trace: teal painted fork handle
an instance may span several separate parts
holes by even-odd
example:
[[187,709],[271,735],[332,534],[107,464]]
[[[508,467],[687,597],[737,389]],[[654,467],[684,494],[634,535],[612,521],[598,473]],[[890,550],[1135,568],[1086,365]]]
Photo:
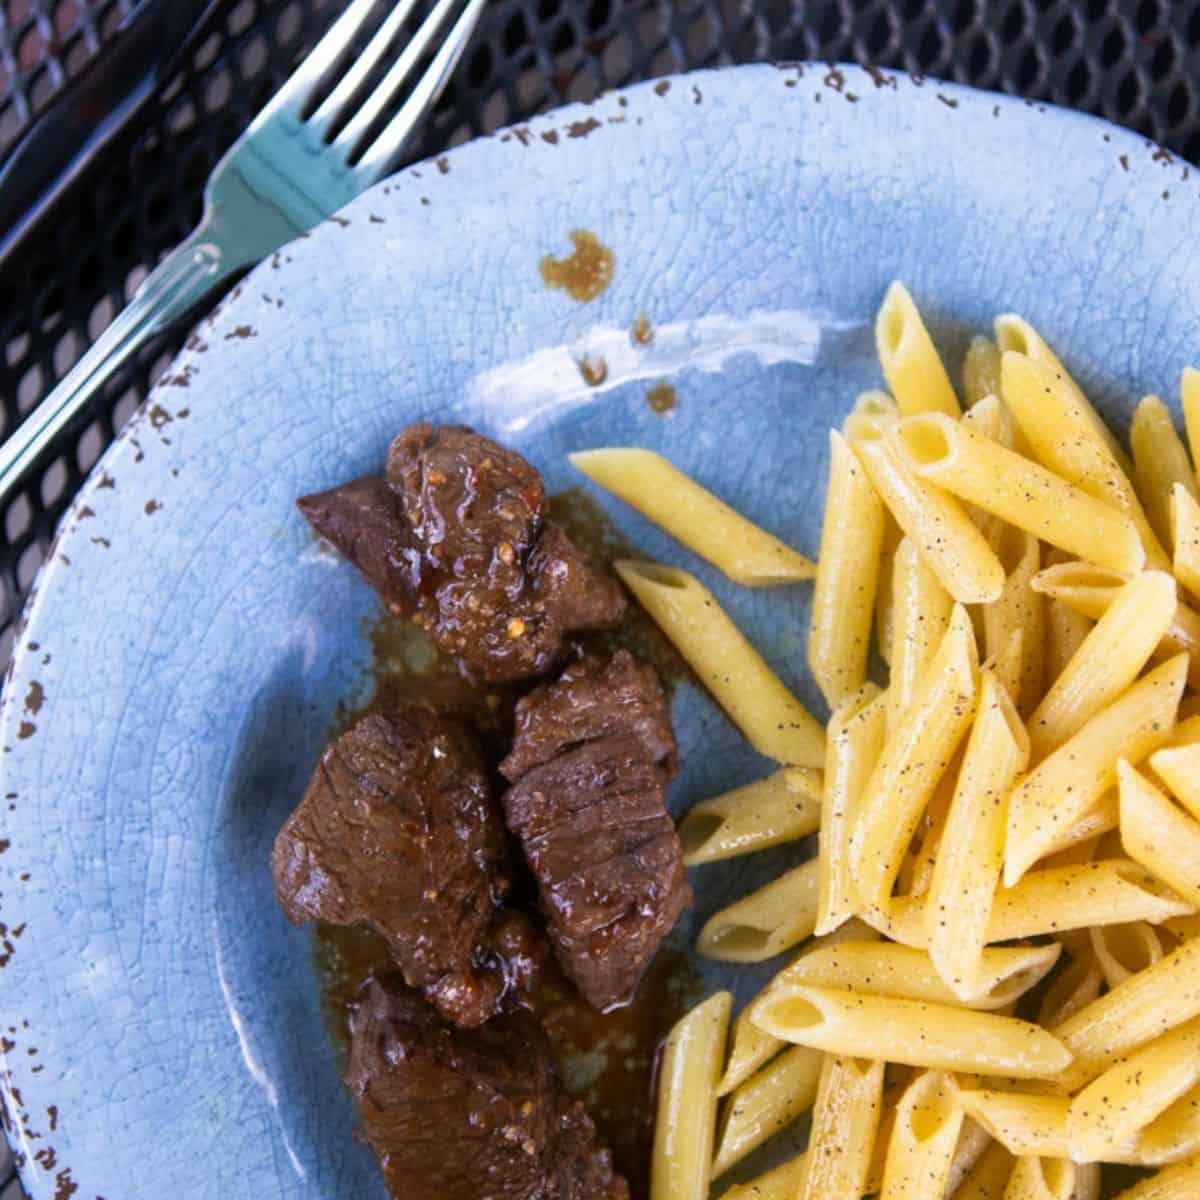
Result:
[[130,302],[68,374],[0,447],[0,507],[7,503],[25,473],[100,388],[141,347],[192,309],[244,263],[232,262],[212,238],[210,224],[206,221],[146,278]]

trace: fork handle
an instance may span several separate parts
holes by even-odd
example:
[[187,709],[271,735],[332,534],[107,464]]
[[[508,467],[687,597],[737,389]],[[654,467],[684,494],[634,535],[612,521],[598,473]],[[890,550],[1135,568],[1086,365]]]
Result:
[[102,386],[140,348],[203,300],[216,286],[244,264],[229,262],[218,243],[210,236],[212,229],[207,218],[186,241],[174,250],[145,279],[129,303],[67,375],[0,447],[0,507],[7,503],[25,473]]

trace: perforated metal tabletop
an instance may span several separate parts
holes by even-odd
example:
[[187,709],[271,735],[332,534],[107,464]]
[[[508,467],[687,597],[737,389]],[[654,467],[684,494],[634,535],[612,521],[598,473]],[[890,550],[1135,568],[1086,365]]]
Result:
[[[346,0],[0,0],[0,171],[36,123],[59,112],[154,20],[163,22],[152,83],[119,123],[91,97],[77,126],[80,142],[67,175],[51,181],[35,210],[0,214],[0,436],[5,436],[74,363],[159,258],[189,231],[199,215],[203,183],[213,163],[343,7]],[[602,90],[698,66],[759,60],[847,60],[903,69],[1084,109],[1129,126],[1194,162],[1200,159],[1200,0],[667,0],[491,0],[474,43],[413,155],[420,158],[569,100],[589,100]],[[0,666],[9,656],[21,607],[67,504],[98,456],[139,404],[185,334],[183,330],[153,346],[106,390],[47,453],[4,512],[0,534]],[[6,1159],[0,1151],[0,1200],[20,1196]],[[105,132],[87,152],[79,153],[85,133]]]

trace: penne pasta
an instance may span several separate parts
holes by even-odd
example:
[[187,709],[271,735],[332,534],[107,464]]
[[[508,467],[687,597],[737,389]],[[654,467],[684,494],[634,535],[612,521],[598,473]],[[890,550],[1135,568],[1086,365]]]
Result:
[[1088,932],[1095,960],[1108,987],[1116,987],[1126,979],[1156,962],[1164,955],[1162,940],[1154,927],[1143,921],[1121,924],[1092,927]]
[[850,840],[861,795],[880,755],[884,741],[886,698],[874,684],[867,684],[834,711],[828,727],[825,781],[818,855],[819,899],[816,933],[825,934],[835,929],[857,910],[857,900],[850,863]]
[[960,603],[988,603],[997,599],[1003,586],[1004,574],[1002,565],[960,503],[946,492],[927,483],[908,467],[880,427],[867,436],[864,429],[850,443],[866,470],[875,489],[905,535],[910,538],[945,589]]
[[979,994],[984,947],[1004,860],[1005,800],[1012,783],[1029,761],[1029,739],[1010,697],[989,672],[983,672],[980,699],[936,861],[925,907],[925,932],[933,965],[960,1001]]
[[865,1189],[880,1117],[885,1064],[882,1060],[865,1060],[825,1054],[808,1145],[808,1169],[802,1186],[795,1194],[796,1200],[827,1200],[832,1197],[860,1197]]
[[806,768],[782,768],[766,778],[694,804],[680,824],[679,832],[684,864],[689,867],[731,858],[799,839],[814,833],[819,827],[823,792],[821,772]]
[[800,1154],[746,1183],[736,1185],[721,1194],[720,1200],[795,1200],[807,1171],[807,1154]]
[[903,536],[893,517],[885,509],[883,537],[881,547],[875,603],[875,643],[880,656],[890,668],[894,628],[894,564],[896,551]]
[[1200,1157],[1186,1162],[1166,1168],[1122,1191],[1114,1200],[1194,1200],[1200,1193]]
[[815,928],[818,893],[818,862],[813,858],[715,914],[703,926],[697,939],[696,950],[705,957],[721,961],[747,963],[764,961],[810,937]]
[[1168,919],[1162,923],[1162,928],[1169,933],[1179,941],[1186,941],[1200,935],[1200,913]]
[[717,1112],[716,1086],[721,1072],[732,999],[729,992],[718,992],[681,1018],[669,1033],[662,1053],[658,1086],[658,1103],[651,1169],[650,1200],[707,1200],[711,1177],[712,1154]]
[[825,514],[813,601],[808,647],[809,668],[831,709],[865,682],[884,528],[884,508],[858,459],[837,431],[830,431],[830,467]]
[[1070,1103],[1069,1097],[990,1089],[964,1089],[958,1094],[959,1107],[1016,1157],[1067,1157],[1069,1140],[1067,1131]]
[[1185,489],[1195,501],[1198,497],[1195,475],[1188,453],[1175,428],[1173,419],[1165,404],[1156,396],[1146,396],[1138,405],[1132,418],[1130,440],[1133,453],[1135,486],[1149,521],[1160,541],[1165,545],[1173,544],[1172,524],[1170,514],[1173,489],[1177,484]]
[[1061,675],[1092,627],[1092,622],[1058,599],[1047,597],[1046,614],[1045,678],[1054,681]]
[[1041,999],[1037,1015],[1037,1023],[1046,1027],[1057,1026],[1098,997],[1104,981],[1103,974],[1089,945],[1087,950],[1077,955],[1073,954],[1070,962],[1051,982]]
[[1196,818],[1200,821],[1200,743],[1167,746],[1153,753],[1149,759],[1150,767],[1178,801]]
[[1147,1166],[1162,1166],[1193,1157],[1200,1152],[1200,1086],[1191,1088],[1142,1130],[1137,1139],[1137,1149],[1140,1160]]
[[1172,494],[1173,560],[1173,571],[1180,584],[1195,598],[1200,598],[1200,504],[1190,490],[1177,483]]
[[1158,961],[1083,1008],[1054,1028],[1054,1033],[1078,1059],[1078,1074],[1090,1079],[1099,1074],[1119,1056],[1200,1015],[1200,940],[1185,943]]
[[[953,1197],[962,1185],[971,1175],[990,1147],[997,1145],[990,1135],[977,1123],[964,1117],[958,1140],[948,1173],[943,1193],[944,1197]],[[961,1078],[957,1083],[962,1084]]]
[[[978,991],[963,1002],[937,972],[928,954],[917,948],[886,942],[847,941],[808,952],[778,974],[770,987],[784,987],[795,984],[860,991],[872,994],[991,1010],[1002,1008],[1039,982],[1051,970],[1059,956],[1060,948],[1056,943],[1040,946],[999,947],[986,949],[981,956]],[[755,1007],[765,999],[769,991],[750,1005],[750,1018],[753,1022]]]
[[1023,1020],[955,1007],[800,984],[775,987],[756,1005],[753,1020],[773,1036],[832,1053],[877,1058],[923,1068],[1005,1075],[1017,1078],[1051,1078],[1071,1063],[1071,1052],[1051,1034]]
[[906,414],[937,410],[956,418],[961,411],[951,383],[913,299],[903,284],[897,281],[890,285],[877,315],[875,330],[877,351],[886,380],[901,412]]
[[1177,708],[1186,679],[1188,657],[1180,655],[1145,676],[1089,720],[1024,779],[1012,792],[1008,807],[1004,883],[1011,888],[1048,850],[1062,831],[1072,826],[1115,782],[1117,760],[1123,757],[1138,762],[1163,745],[1174,728]]
[[1103,1186],[1103,1176],[1101,1163],[1075,1163],[1075,1186],[1070,1200],[1100,1200]]
[[913,541],[905,536],[897,548],[893,564],[892,636],[887,707],[888,730],[894,730],[910,702],[946,631],[953,609],[953,600],[921,557]]
[[1059,358],[1040,335],[1031,323],[1018,315],[1009,313],[998,316],[994,323],[997,348],[1002,356],[1009,351],[1024,355],[1062,377],[1072,397],[1073,410],[1104,443],[1125,474],[1130,475],[1133,463],[1115,436],[1076,383]]
[[1000,664],[1007,653],[1015,653],[1013,639],[1020,633],[1019,656],[1014,663],[1003,663],[1014,682],[1007,689],[1022,715],[1028,717],[1042,698],[1045,645],[1044,597],[1031,589],[1031,581],[1039,572],[1041,547],[1037,538],[1002,522],[992,520],[993,532],[989,539],[1005,567],[1007,577],[999,599],[982,610],[984,653]]
[[1184,367],[1181,377],[1181,403],[1189,448],[1194,462],[1200,452],[1200,371],[1192,367]]
[[1074,1163],[1064,1158],[1027,1157],[1016,1160],[1004,1193],[1004,1200],[1073,1200],[1076,1194],[1076,1179],[1077,1169]]
[[1086,843],[1092,844],[1084,859],[1076,861],[1090,861],[1096,857],[1094,843],[1105,834],[1117,829],[1119,825],[1119,813],[1117,791],[1115,787],[1105,792],[1074,825],[1060,832],[1039,862],[1041,866],[1070,865],[1052,860],[1065,853],[1077,850]]
[[968,413],[989,396],[999,396],[1001,380],[1000,373],[1000,350],[993,340],[984,336],[971,337],[965,354],[962,369],[962,381],[964,397],[968,406]]
[[1079,1161],[1104,1161],[1114,1148],[1131,1142],[1178,1100],[1200,1086],[1200,1021],[1193,1020],[1163,1035],[1104,1072],[1071,1100],[1068,1117],[1069,1156]]
[[634,448],[603,448],[569,454],[569,461],[592,481],[611,492],[738,583],[754,587],[791,583],[814,578],[817,565],[737,512],[655,452]]
[[963,1121],[963,1113],[956,1103],[957,1088],[951,1076],[939,1071],[926,1071],[916,1077],[908,1087],[899,1103],[887,1150],[879,1200],[923,1200],[927,1197],[939,1197],[944,1193]]
[[1164,572],[1146,571],[1123,585],[1029,719],[1029,734],[1035,759],[1040,760],[1077,733],[1083,725],[1132,685],[1168,630],[1177,605],[1175,581]]
[[860,903],[866,908],[885,909],[905,853],[934,789],[973,718],[977,697],[978,656],[969,617],[958,607],[910,705],[886,743],[860,800],[851,845],[851,865]]
[[982,436],[964,424],[933,413],[901,419],[890,435],[899,456],[922,479],[993,515],[1084,560],[1125,572],[1137,572],[1145,561],[1145,552],[1137,529],[1130,517],[1034,462]]
[[1172,887],[1183,899],[1200,908],[1200,824],[1175,804],[1123,759],[1118,765],[1121,839],[1128,856]]
[[[1075,929],[1145,920],[1153,924],[1192,913],[1193,906],[1139,865],[1121,858],[1081,865],[1030,871],[1012,888],[999,888],[995,895],[986,936],[987,943],[1053,934]],[[898,897],[879,924],[883,933],[911,947],[924,948],[927,943],[923,902]]]
[[1011,1175],[1015,1160],[1013,1155],[999,1142],[992,1140],[981,1157],[955,1191],[951,1195],[953,1200],[1002,1200],[1005,1188]]
[[613,566],[624,583],[689,664],[750,743],[759,752],[789,766],[822,767],[824,760],[824,733],[820,725],[780,681],[703,586],[689,574],[677,568],[630,560],[618,560]]
[[965,413],[962,419],[963,423],[982,436],[1010,449],[1015,448],[1016,434],[1015,424],[997,392],[984,396]]
[[1002,356],[1002,394],[1032,452],[1041,465],[1098,500],[1110,504],[1128,515],[1137,527],[1148,565],[1156,569],[1169,569],[1169,560],[1149,523],[1107,432],[1075,385],[1061,372],[1024,354],[1008,350]]
[[[1083,615],[1096,619],[1102,616],[1127,580],[1122,574],[1088,564],[1072,562],[1061,564],[1042,570],[1033,581],[1034,589],[1060,599]],[[1193,687],[1200,686],[1200,614],[1181,601],[1177,606],[1172,623],[1157,650],[1155,658],[1160,659],[1179,653],[1189,654],[1189,681]]]
[[780,1131],[790,1125],[813,1106],[825,1056],[806,1047],[796,1046],[786,1050],[735,1090],[727,1099],[718,1128],[712,1176],[718,1178]]

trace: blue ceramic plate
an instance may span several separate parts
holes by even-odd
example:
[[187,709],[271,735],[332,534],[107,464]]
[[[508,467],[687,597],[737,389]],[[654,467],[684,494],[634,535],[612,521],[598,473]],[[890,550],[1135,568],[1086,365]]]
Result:
[[[468,422],[522,450],[558,489],[576,483],[566,453],[608,443],[653,447],[809,554],[817,550],[828,428],[877,376],[869,324],[889,279],[906,279],[951,363],[997,311],[1016,309],[1041,327],[1105,413],[1123,425],[1132,400],[1147,390],[1173,396],[1179,370],[1196,352],[1200,188],[1186,166],[1138,138],[1077,115],[904,77],[811,67],[755,67],[665,81],[557,113],[398,176],[261,267],[198,333],[143,415],[105,458],[68,519],[31,607],[3,708],[4,789],[0,999],[5,1105],[35,1200],[383,1197],[371,1156],[351,1140],[352,1113],[319,1012],[309,932],[290,929],[273,901],[267,861],[272,837],[302,790],[340,700],[362,698],[370,649],[362,631],[377,602],[351,569],[319,552],[292,503],[296,496],[378,468],[391,434],[417,417]],[[684,563],[711,584],[785,679],[817,707],[804,664],[808,589],[735,589],[617,505],[613,517],[645,551]],[[672,794],[673,807],[766,771],[710,702],[685,688],[675,698],[686,767]],[[539,259],[566,252],[573,229],[592,230],[616,255],[613,285],[591,304],[542,286]],[[786,859],[703,868],[692,926]],[[588,350],[607,357],[608,382],[589,389],[575,363]],[[672,412],[654,412],[646,393],[663,378],[678,392]],[[643,349],[628,334],[644,312],[658,335]]]

